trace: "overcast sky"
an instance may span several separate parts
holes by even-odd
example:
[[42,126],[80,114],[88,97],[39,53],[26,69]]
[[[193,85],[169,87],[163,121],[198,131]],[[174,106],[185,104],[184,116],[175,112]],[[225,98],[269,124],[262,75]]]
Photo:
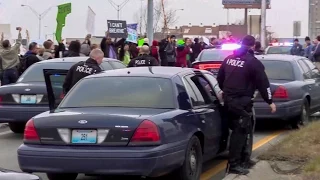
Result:
[[[26,7],[21,7],[21,4],[27,4],[33,7],[37,12],[41,13],[52,6],[68,2],[72,2],[72,14],[68,15],[66,25],[63,32],[63,37],[84,37],[87,32],[85,27],[87,12],[87,7],[90,6],[96,12],[96,29],[94,35],[103,35],[107,27],[107,19],[117,19],[117,12],[108,2],[108,0],[0,0],[0,23],[10,23],[12,31],[15,32],[15,27],[19,26],[29,30],[32,39],[37,39],[38,35],[38,18]],[[271,30],[275,32],[278,37],[292,37],[293,29],[293,21],[302,21],[302,37],[306,36],[308,32],[308,0],[271,0],[272,9],[267,11],[267,26],[271,26]],[[178,19],[177,26],[190,24],[197,25],[201,23],[205,25],[220,24],[227,24],[227,11],[223,9],[221,0],[168,0],[171,8],[182,9],[185,11],[177,11]],[[121,11],[121,19],[125,20],[129,23],[136,22],[135,13],[140,10],[141,0],[130,0],[127,4]],[[45,34],[51,34],[55,31],[56,23],[56,17],[57,9],[53,7],[43,19],[42,24],[42,36],[45,37]],[[243,19],[243,11],[239,10],[230,10],[230,22]],[[115,3],[120,4],[126,0],[113,0]],[[251,11],[251,14],[260,14],[260,11]],[[144,7],[147,3],[147,0],[143,1]]]

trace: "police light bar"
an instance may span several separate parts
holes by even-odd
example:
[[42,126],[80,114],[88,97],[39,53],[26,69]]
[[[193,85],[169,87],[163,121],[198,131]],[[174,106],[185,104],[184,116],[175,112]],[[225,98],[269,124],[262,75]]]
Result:
[[223,44],[221,47],[222,50],[235,50],[240,48],[242,46],[238,44]]
[[284,43],[271,43],[272,46],[293,46],[293,43],[286,42]]

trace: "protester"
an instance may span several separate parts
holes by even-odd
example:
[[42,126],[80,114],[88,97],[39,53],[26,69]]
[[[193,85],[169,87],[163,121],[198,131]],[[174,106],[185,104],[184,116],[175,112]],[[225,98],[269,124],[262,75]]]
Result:
[[313,46],[311,43],[311,41],[310,37],[307,36],[305,39],[305,44],[306,42],[304,52],[304,57],[309,58],[311,55],[311,53]]
[[0,56],[0,83],[1,81],[0,85],[1,85],[3,76],[3,72],[2,63],[2,59]]
[[81,45],[79,41],[71,41],[69,46],[68,51],[65,51],[64,56],[65,57],[79,57],[80,55]]
[[67,49],[68,48],[64,45],[63,40],[64,42],[63,38],[58,44],[59,45],[55,46],[54,52],[55,50],[55,58],[62,58],[65,53],[66,53]]
[[252,113],[253,103],[252,98],[257,88],[265,102],[269,104],[272,113],[276,112],[276,107],[272,99],[269,81],[265,72],[263,64],[257,59],[254,56],[253,48],[255,44],[255,37],[247,35],[243,40],[241,48],[234,51],[234,53],[226,58],[223,62],[218,73],[217,80],[220,88],[223,92],[224,104],[227,112],[229,125],[232,132],[230,140],[229,160],[227,170],[230,173],[245,175],[249,173],[249,169],[255,165],[255,162],[250,159],[251,157],[253,137],[253,126]]
[[185,46],[185,42],[182,40],[178,40],[177,45],[176,54],[177,54],[176,58],[176,62],[175,66],[178,67],[188,67],[187,58],[187,56],[189,52],[189,48]]
[[129,43],[129,47],[130,55],[131,55],[130,59],[134,59],[134,58],[138,57],[139,53],[139,51],[137,47],[137,44],[135,43]]
[[53,42],[50,40],[50,41],[48,40],[43,43],[44,49],[43,56],[42,56],[44,60],[52,59],[53,58],[52,49]]
[[302,56],[303,56],[304,52],[303,46],[300,44],[298,39],[295,39],[294,41],[294,45],[292,47],[290,51],[291,55]]
[[159,52],[159,45],[158,41],[154,40],[153,40],[151,48],[151,54],[150,52],[151,56],[152,56],[157,60],[160,65]]
[[119,49],[119,57],[118,59],[123,62],[123,65],[124,63],[127,67],[130,62],[130,57],[131,57],[129,49],[129,44],[122,44],[120,48]]
[[44,48],[40,48],[36,51],[39,52],[37,54],[37,58],[41,61],[45,60],[43,57],[44,52],[45,54],[45,49]]
[[85,40],[81,45],[80,52],[80,56],[89,56],[91,49],[91,42],[90,37],[91,39],[91,34],[88,34],[85,39]]
[[315,43],[316,41],[316,43],[313,55],[315,64],[318,69],[320,70],[320,50],[319,46],[320,40],[320,35],[318,36],[317,37]]
[[172,36],[168,36],[167,39],[165,39],[161,40],[159,47],[159,51],[160,55],[161,63],[162,66],[175,66],[176,59],[175,48],[175,42],[176,36],[174,35],[170,35]]
[[145,45],[140,48],[140,55],[136,58],[132,59],[128,65],[128,67],[133,67],[150,66],[157,66],[159,65],[157,60],[153,57],[150,54],[150,50],[149,46]]
[[194,44],[191,46],[194,56],[195,60],[197,58],[200,53],[203,49],[203,48],[199,41],[199,38],[195,38],[194,40]]
[[92,44],[90,47],[91,51],[98,48],[99,46],[96,44]]
[[38,57],[37,56],[37,48],[38,44],[35,42],[33,42],[29,44],[29,48],[27,49],[29,49],[24,56],[25,62],[24,67],[25,65],[24,70],[28,69],[29,67],[35,63],[39,62],[40,61]]
[[18,72],[17,67],[20,62],[19,56],[18,55],[20,52],[20,48],[22,40],[21,32],[22,28],[18,27],[20,28],[17,28],[18,32],[18,38],[16,41],[15,45],[11,47],[10,41],[8,40],[4,40],[4,35],[5,34],[1,33],[0,44],[0,57],[2,58],[2,62],[3,76],[1,85],[6,85],[17,82],[18,76]]
[[149,43],[149,39],[148,38],[144,38],[144,42],[143,45],[146,45],[150,47]]
[[121,45],[125,43],[126,39],[127,38],[122,38],[122,39],[116,42],[112,42],[112,39],[110,37],[108,31],[106,34],[106,37],[103,38],[100,44],[101,49],[104,53],[104,56],[107,58],[117,59],[118,55],[118,50],[117,50]]
[[96,49],[92,50],[89,56],[91,57],[85,61],[78,62],[78,63],[72,66],[68,72],[63,85],[63,90],[66,95],[72,87],[80,80],[85,77],[93,74],[100,73],[102,70],[99,65],[102,63],[104,56],[103,51],[99,49]]
[[312,41],[312,45],[311,52],[309,58],[312,62],[315,62],[315,57],[314,56],[315,50],[319,42],[317,39],[318,38],[314,39],[313,43]]
[[260,48],[262,48],[261,43],[258,41],[255,42],[254,50],[254,54],[256,55],[260,55],[264,54],[264,51]]

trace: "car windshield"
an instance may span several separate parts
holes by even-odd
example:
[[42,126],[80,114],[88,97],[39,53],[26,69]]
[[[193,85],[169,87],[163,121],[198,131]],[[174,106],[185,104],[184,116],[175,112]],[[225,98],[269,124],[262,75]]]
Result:
[[174,97],[174,92],[171,80],[162,78],[140,77],[102,77],[96,78],[84,79],[70,91],[61,103],[59,108],[70,108],[93,107],[121,107],[144,108],[161,108],[170,109],[175,108]]
[[234,51],[226,50],[209,50],[205,51],[202,51],[204,52],[200,55],[199,60],[199,61],[203,61],[218,60],[222,61],[228,56],[234,53],[232,52]]
[[267,54],[290,54],[290,51],[292,47],[290,46],[277,46],[273,47],[269,47],[266,53]]
[[291,63],[289,62],[277,60],[263,60],[261,61],[265,67],[265,71],[269,79],[276,80],[287,80],[291,81],[295,79],[293,68]]
[[44,82],[45,80],[44,81],[43,69],[52,69],[65,70],[69,70],[72,65],[76,63],[63,62],[65,63],[38,63],[33,65],[26,70],[20,77],[17,82]]

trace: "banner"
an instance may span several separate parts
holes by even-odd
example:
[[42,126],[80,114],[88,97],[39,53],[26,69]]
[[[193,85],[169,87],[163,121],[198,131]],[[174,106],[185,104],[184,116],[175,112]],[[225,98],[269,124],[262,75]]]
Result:
[[108,20],[107,22],[108,26],[108,30],[110,38],[127,38],[127,26],[126,21],[116,20]]
[[71,13],[71,3],[65,3],[67,4],[62,4],[58,6],[58,11],[56,20],[57,22],[57,26],[55,36],[56,34],[56,39],[58,42],[59,43],[62,39],[62,30],[66,23],[66,19],[67,15]]
[[132,24],[127,24],[127,28],[128,28],[132,29],[137,30],[138,24],[136,23]]
[[137,43],[138,39],[138,35],[137,30],[129,28],[127,28],[128,34],[127,40],[126,41],[134,43],[138,44]]
[[88,7],[88,11],[87,15],[86,28],[88,34],[94,34],[95,30],[95,18],[96,14],[95,13],[89,5]]

